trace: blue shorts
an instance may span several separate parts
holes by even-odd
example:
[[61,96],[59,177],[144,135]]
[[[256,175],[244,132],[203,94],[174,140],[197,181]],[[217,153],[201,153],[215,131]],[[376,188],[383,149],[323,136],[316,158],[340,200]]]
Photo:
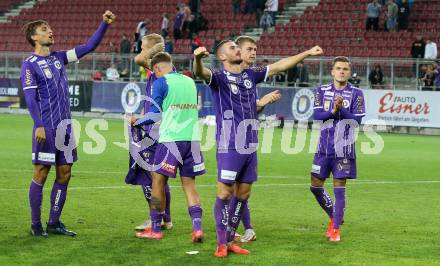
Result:
[[235,182],[246,183],[252,183],[257,181],[257,153],[255,152],[248,154],[241,154],[234,150],[224,150],[222,151],[217,151],[216,157],[217,161],[218,177],[218,181],[225,184],[234,184]]
[[159,143],[155,152],[154,161],[155,172],[169,177],[176,178],[177,169],[179,168],[180,176],[191,177],[199,176],[205,174],[205,167],[203,157],[200,148],[200,142],[196,141],[193,142],[189,141],[176,141],[178,142]]
[[339,178],[356,179],[356,159],[332,158],[328,158],[315,154],[315,155],[311,171],[311,175],[318,178],[323,179],[329,178],[331,172],[334,178]]

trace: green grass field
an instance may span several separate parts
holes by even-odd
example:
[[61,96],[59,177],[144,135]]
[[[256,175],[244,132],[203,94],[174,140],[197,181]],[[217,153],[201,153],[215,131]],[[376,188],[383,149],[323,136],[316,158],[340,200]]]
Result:
[[[254,254],[247,256],[230,255],[227,259],[214,259],[215,237],[213,210],[216,188],[216,166],[214,149],[204,153],[208,173],[197,180],[204,210],[204,229],[207,241],[200,245],[193,245],[190,240],[191,226],[183,193],[178,180],[172,180],[172,212],[174,229],[165,232],[165,238],[160,241],[134,239],[134,227],[147,218],[146,204],[140,187],[125,185],[124,180],[127,167],[127,151],[112,142],[124,142],[124,126],[121,120],[108,120],[108,130],[99,132],[106,138],[107,147],[101,155],[88,155],[83,152],[83,141],[91,141],[83,132],[88,119],[79,119],[83,129],[79,145],[79,161],[75,164],[65,207],[61,220],[79,235],[74,238],[51,236],[46,239],[35,239],[29,235],[30,220],[28,190],[32,175],[31,154],[31,132],[32,122],[28,116],[2,114],[0,121],[0,265],[67,265],[118,265],[218,265],[222,264],[241,265],[440,265],[440,137],[382,134],[386,146],[379,155],[358,155],[358,180],[349,182],[347,193],[347,208],[340,243],[330,243],[323,237],[328,220],[309,191],[309,174],[313,155],[305,151],[296,155],[286,155],[280,151],[281,130],[276,129],[271,153],[259,155],[259,180],[254,186],[250,202],[252,221],[258,237],[258,241],[244,245]],[[45,186],[42,212],[43,224],[48,219],[50,192],[54,177],[52,172]],[[198,255],[187,255],[185,251],[200,250]],[[359,141],[367,141],[366,137],[361,134]]]

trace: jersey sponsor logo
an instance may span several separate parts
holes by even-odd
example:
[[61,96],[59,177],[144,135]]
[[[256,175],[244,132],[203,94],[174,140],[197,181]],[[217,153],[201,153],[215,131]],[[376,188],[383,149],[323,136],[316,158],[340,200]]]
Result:
[[60,62],[57,60],[56,60],[54,64],[57,69],[60,70],[62,66]]
[[45,75],[48,79],[52,79],[53,76],[52,73],[49,68],[44,68],[43,71]]
[[226,180],[235,181],[237,174],[238,173],[234,171],[224,170],[222,169],[220,174],[220,178]]
[[232,82],[236,83],[237,81],[236,77],[230,76],[231,75],[226,75],[227,79]]
[[321,166],[313,164],[312,167],[311,172],[316,174],[320,174]]
[[246,79],[244,82],[244,84],[247,89],[251,89],[253,85],[253,84],[250,80]]
[[126,85],[123,89],[121,95],[121,103],[126,113],[134,113],[139,108],[141,100],[141,90],[139,86],[135,83],[131,82]]
[[33,81],[32,77],[32,73],[31,73],[30,69],[26,69],[25,74],[25,83],[27,86],[32,85],[32,81]]
[[193,171],[195,172],[199,172],[205,170],[205,166],[204,163],[199,164],[195,165],[194,164]]
[[47,64],[46,60],[41,60],[36,63],[40,66],[46,66]]
[[55,162],[55,154],[53,153],[47,153],[39,152],[38,155],[38,161],[51,162]]
[[332,91],[325,91],[324,96],[329,96],[333,97],[334,96],[334,92]]
[[345,99],[343,101],[343,107],[345,108],[349,108],[350,104],[349,100]]
[[313,104],[315,100],[315,96],[313,92],[311,90],[307,89],[300,89],[295,95],[292,102],[292,113],[295,119],[298,120],[307,120],[312,116],[313,112]]
[[163,163],[162,164],[162,165],[160,169],[164,171],[174,175],[175,173],[176,175],[176,170],[177,170],[175,165],[170,164],[166,162],[165,162]]

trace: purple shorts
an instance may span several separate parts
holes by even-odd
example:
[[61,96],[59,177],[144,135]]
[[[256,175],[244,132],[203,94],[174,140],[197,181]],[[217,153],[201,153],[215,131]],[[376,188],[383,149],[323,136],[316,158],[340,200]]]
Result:
[[234,150],[223,150],[221,151],[217,150],[216,158],[217,160],[218,177],[218,181],[225,184],[232,184],[236,182],[245,183],[252,183],[257,181],[257,153],[255,152],[248,154],[241,154]]
[[76,148],[72,149],[69,146],[69,141],[74,141],[74,137],[71,132],[67,131],[64,136],[60,136],[62,142],[64,141],[65,150],[59,150],[56,146],[56,129],[45,128],[46,141],[39,143],[35,140],[35,132],[36,128],[34,128],[32,135],[32,163],[35,165],[62,165],[73,164],[77,159],[77,152]]
[[323,179],[329,178],[331,172],[334,178],[339,178],[356,179],[356,159],[332,158],[328,158],[315,154],[311,172],[312,176]]
[[175,179],[177,170],[179,168],[180,176],[193,177],[205,174],[205,167],[203,157],[200,148],[200,142],[198,141],[190,142],[192,141],[179,141],[175,142],[158,143],[154,158],[154,166],[157,170],[154,171],[156,172]]

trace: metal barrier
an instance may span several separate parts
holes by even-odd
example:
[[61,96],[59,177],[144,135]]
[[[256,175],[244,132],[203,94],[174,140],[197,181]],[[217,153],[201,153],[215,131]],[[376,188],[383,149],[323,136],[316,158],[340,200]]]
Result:
[[[369,88],[380,89],[421,90],[424,86],[422,79],[426,65],[433,63],[431,61],[404,59],[360,58],[351,58],[352,66],[352,73],[357,73],[357,77],[360,79],[359,87],[364,89]],[[141,72],[139,67],[133,62],[134,54],[127,55],[104,53],[93,53],[85,57],[76,63],[72,64],[67,67],[70,80],[91,80],[93,75],[96,71],[100,71],[105,80],[105,70],[114,62],[120,71],[127,67],[127,75],[120,78],[129,81],[137,81],[141,80]],[[329,57],[319,57],[305,60],[304,65],[307,70],[308,77],[308,81],[295,80],[292,76],[293,71],[273,77],[268,83],[268,85],[292,87],[297,86],[314,87],[320,84],[329,83],[332,79],[331,74],[331,66],[333,58]],[[22,61],[31,54],[29,53],[0,52],[0,77],[7,78],[18,78]],[[191,71],[192,67],[192,55],[173,55],[174,63],[178,71]],[[369,80],[370,74],[376,64],[381,66],[383,74],[383,83],[376,85],[371,84]],[[284,57],[274,57],[260,56],[255,64],[260,65],[274,62]],[[212,56],[204,61],[205,65],[218,66],[218,62]]]

